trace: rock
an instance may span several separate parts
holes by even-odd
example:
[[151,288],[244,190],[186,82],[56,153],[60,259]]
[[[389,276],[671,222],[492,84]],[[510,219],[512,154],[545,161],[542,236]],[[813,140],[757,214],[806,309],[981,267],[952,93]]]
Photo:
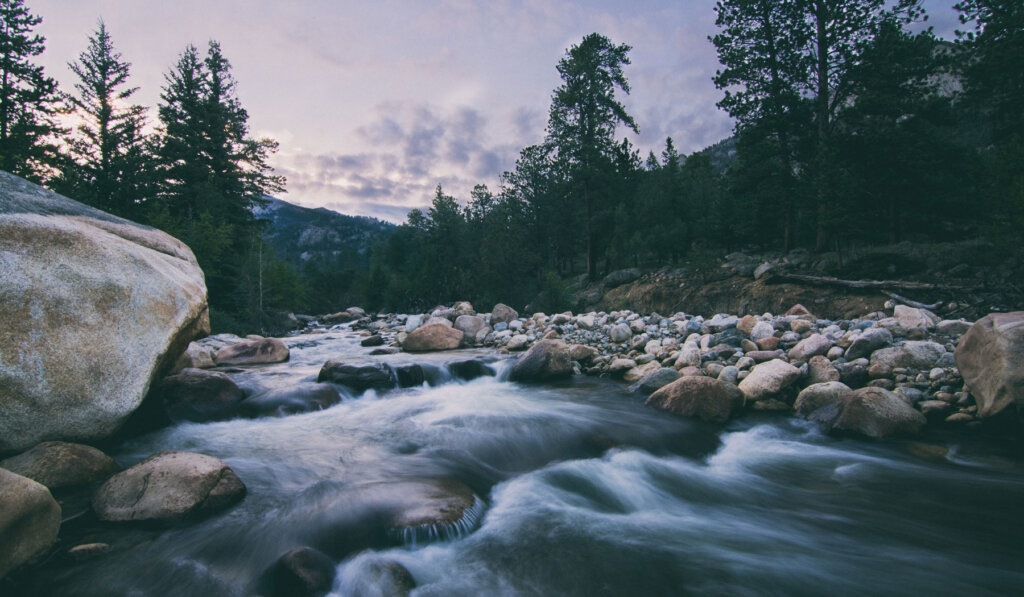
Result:
[[627,324],[616,324],[609,330],[609,339],[615,343],[623,343],[629,340],[632,336],[632,330]]
[[630,383],[639,381],[640,380],[649,374],[652,373],[660,368],[660,364],[655,361],[648,361],[647,363],[641,364],[638,363],[638,366],[628,370],[623,375],[623,380]]
[[945,352],[943,345],[929,341],[907,341],[903,345],[879,350],[872,353],[870,359],[871,364],[886,364],[893,368],[903,367],[919,370],[930,370],[942,356]]
[[852,391],[850,387],[838,381],[829,381],[831,382],[817,383],[809,386],[799,393],[793,407],[795,411],[805,416],[826,405],[838,400]]
[[367,563],[360,568],[358,575],[352,586],[352,595],[378,595],[382,597],[408,597],[416,587],[415,579],[406,568],[397,562],[389,560],[381,561],[376,560]]
[[122,469],[115,461],[98,449],[86,445],[54,441],[41,443],[21,454],[0,461],[0,467],[16,474],[33,480],[47,487],[50,491],[89,484],[104,480]]
[[760,341],[764,339],[773,337],[775,332],[774,328],[769,322],[760,321],[754,325],[750,333],[750,338],[756,343],[760,344]]
[[466,301],[459,301],[453,306],[454,314],[456,319],[461,316],[475,316],[476,312],[470,302]]
[[50,192],[8,173],[0,173],[0,279],[3,287],[0,298],[0,452],[21,451],[48,439],[91,441],[107,437],[116,431],[140,405],[153,382],[168,372],[191,340],[209,332],[204,275],[187,246],[163,232],[118,218]]
[[221,366],[231,365],[232,366],[276,363],[288,361],[289,357],[289,349],[281,340],[274,338],[265,338],[258,340],[252,340],[231,345],[217,351],[214,356],[215,362]]
[[340,360],[329,360],[322,367],[318,375],[317,382],[330,382],[345,386],[357,392],[363,392],[370,389],[381,390],[394,388],[396,384],[395,377],[390,367],[383,363],[361,365],[353,364]]
[[646,404],[681,416],[694,417],[713,422],[723,422],[729,419],[733,413],[741,409],[744,403],[744,394],[734,385],[708,377],[683,377],[656,391],[646,400]]
[[666,367],[660,367],[642,378],[628,388],[630,392],[647,395],[680,378],[681,376],[679,372],[672,368]]
[[737,328],[742,331],[748,338],[759,321],[754,315],[746,315],[742,317],[737,325]]
[[933,313],[924,309],[910,307],[902,305],[896,305],[894,309],[894,317],[900,326],[906,329],[922,328],[926,330],[930,330],[934,329],[936,324],[939,320]]
[[800,376],[800,371],[788,363],[778,359],[774,359],[756,365],[751,372],[738,386],[748,401],[752,401],[773,396],[794,383]]
[[577,324],[581,329],[586,330],[592,330],[595,325],[595,320],[594,315],[582,315],[577,318]]
[[416,330],[422,325],[424,320],[424,316],[420,314],[416,314],[414,315],[410,315],[406,320],[405,326],[404,328],[406,333],[410,333]]
[[424,322],[423,326],[435,325],[439,325],[450,328],[454,327],[453,321],[446,317],[434,315],[429,318]]
[[384,342],[383,338],[379,334],[375,334],[370,336],[363,339],[359,344],[363,347],[374,347],[383,346]]
[[332,324],[347,323],[359,319],[360,316],[347,311],[343,311],[323,316],[321,319],[326,324]]
[[511,351],[518,351],[526,349],[530,342],[529,336],[522,334],[518,334],[511,337],[506,345],[506,348]]
[[248,397],[239,404],[237,410],[242,416],[253,418],[265,416],[281,416],[322,410],[340,402],[340,396],[335,388],[328,384],[303,382],[286,388],[273,389]]
[[591,362],[599,354],[596,348],[580,344],[574,344],[569,347],[571,361],[572,360],[584,364]]
[[632,359],[616,358],[609,365],[608,370],[610,375],[621,378],[628,371],[636,367],[637,365],[636,361]]
[[167,415],[173,422],[186,421],[203,422],[229,419],[234,413],[236,405],[245,398],[242,391],[227,374],[197,369],[186,369],[177,374],[164,378],[156,390],[156,394],[159,398]]
[[834,367],[827,357],[818,355],[811,358],[808,362],[808,384],[822,383],[832,381],[839,381],[841,376],[838,370]]
[[788,317],[805,317],[813,319],[814,317],[808,309],[801,304],[795,304],[787,311],[783,314]]
[[173,368],[172,373],[176,373],[187,368],[195,368],[199,369],[212,368],[216,366],[214,359],[214,351],[204,347],[195,342],[190,342],[185,351],[178,359]]
[[381,347],[373,349],[369,353],[370,356],[374,356],[389,355],[396,354],[400,352],[400,348],[393,346],[388,346],[386,347]]
[[756,345],[762,350],[768,351],[772,351],[777,349],[781,341],[780,337],[768,336],[755,340]]
[[197,453],[166,451],[155,454],[112,477],[97,490],[92,499],[93,508],[100,520],[115,521],[173,521],[210,514],[230,506],[245,497],[245,486],[229,466],[217,458]]
[[790,330],[798,334],[803,334],[808,331],[812,328],[812,323],[804,319],[795,319],[790,322]]
[[778,267],[777,264],[769,262],[764,262],[755,269],[753,273],[755,280],[759,280],[770,273],[770,272]]
[[542,340],[535,343],[527,352],[520,356],[510,370],[509,379],[513,381],[522,381],[537,382],[569,377],[573,372],[568,346],[562,340]]
[[701,362],[701,357],[699,348],[692,344],[687,344],[682,347],[674,364],[676,368],[681,368],[689,366],[699,366]]
[[68,556],[75,562],[82,562],[90,560],[111,552],[113,548],[110,544],[98,542],[78,545],[72,548],[67,551]]
[[948,336],[959,336],[967,332],[971,328],[971,323],[961,320],[941,320],[936,326],[935,333],[939,335]]
[[518,319],[519,315],[517,311],[510,307],[502,303],[498,303],[492,310],[490,318],[490,325],[494,326],[499,323],[503,323],[507,324]]
[[0,580],[12,570],[45,553],[56,541],[61,521],[61,509],[46,487],[37,482],[4,469],[0,468]]
[[457,378],[468,381],[482,377],[492,377],[496,375],[495,371],[482,361],[474,359],[458,361],[447,364],[448,371]]
[[399,366],[393,369],[397,380],[398,386],[404,388],[408,387],[421,386],[426,380],[426,375],[422,365],[413,364],[411,365]]
[[809,419],[823,424],[831,431],[851,432],[874,438],[881,438],[896,435],[916,435],[926,423],[926,417],[893,393],[882,388],[866,387],[851,392],[840,397],[836,400],[817,409],[810,413]]
[[832,340],[821,334],[814,334],[797,343],[788,353],[790,360],[795,361],[805,362],[811,357],[827,353],[832,344]]
[[409,334],[402,347],[406,352],[426,352],[457,349],[462,342],[464,335],[462,331],[437,323],[422,326]]
[[366,312],[363,308],[353,306],[346,309],[346,312],[357,318],[366,317]]
[[967,387],[977,402],[979,419],[990,418],[1010,408],[1015,408],[1018,416],[1024,415],[1024,310],[1010,313],[992,313],[978,320],[961,338],[954,354],[957,365]]
[[731,328],[736,327],[739,322],[739,317],[732,315],[719,313],[715,315],[713,318],[705,322],[705,326],[709,329],[711,333],[719,333]]
[[301,547],[292,550],[281,556],[268,572],[272,586],[272,595],[276,597],[318,597],[329,592],[332,588],[336,572],[336,563],[324,553],[309,547]]
[[475,315],[470,315],[464,314],[457,317],[454,324],[454,328],[461,331],[465,334],[464,338],[470,340],[475,340],[478,333],[486,327],[486,323],[483,317]]
[[603,280],[604,287],[610,289],[638,280],[642,275],[641,270],[634,268],[620,270],[614,271],[608,274]]

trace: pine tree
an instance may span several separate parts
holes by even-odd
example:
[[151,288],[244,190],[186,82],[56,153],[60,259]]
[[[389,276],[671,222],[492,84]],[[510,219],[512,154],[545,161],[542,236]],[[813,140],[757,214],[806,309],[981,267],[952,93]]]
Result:
[[599,252],[596,221],[600,211],[608,207],[602,204],[600,179],[613,165],[616,128],[620,123],[637,133],[637,124],[614,95],[616,87],[628,95],[630,88],[623,71],[624,66],[630,64],[628,44],[614,45],[607,37],[593,33],[586,36],[579,45],[571,47],[556,67],[564,83],[555,90],[549,116],[547,143],[556,152],[557,160],[567,173],[570,184],[569,192],[580,203],[585,229],[587,274],[592,278],[596,277]]
[[32,14],[24,5],[23,0],[0,0],[0,168],[38,182],[51,175],[53,167],[57,162],[57,148],[53,139],[65,132],[53,119],[59,109],[60,99],[55,81],[44,73],[43,67],[32,63],[32,59],[44,51],[44,37],[31,32],[41,22],[41,18]]
[[74,160],[69,166],[76,172],[64,172],[63,178],[68,188],[61,191],[87,203],[125,217],[135,217],[148,192],[146,175],[150,169],[144,129],[146,107],[127,103],[139,88],[126,86],[129,77],[130,66],[115,49],[103,20],[89,40],[89,46],[69,67],[80,79],[74,86],[78,95],[68,97],[69,105],[82,122],[77,128],[78,135],[69,142]]

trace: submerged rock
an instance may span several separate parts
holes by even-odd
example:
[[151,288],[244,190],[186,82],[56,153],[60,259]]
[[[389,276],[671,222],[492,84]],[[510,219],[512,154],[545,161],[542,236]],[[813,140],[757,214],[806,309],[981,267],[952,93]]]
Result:
[[252,418],[264,416],[282,416],[307,412],[322,410],[340,402],[340,396],[337,390],[329,384],[323,383],[304,383],[289,387],[270,390],[248,397],[238,405],[238,412],[243,416]]
[[44,485],[51,491],[71,487],[86,485],[104,480],[122,469],[117,463],[103,452],[93,447],[80,444],[53,441],[55,442],[44,442],[21,454],[0,461],[0,467]]
[[315,597],[323,595],[331,590],[336,572],[336,564],[328,555],[309,547],[301,547],[292,550],[281,556],[268,572],[270,580],[272,594],[276,597]]
[[46,552],[56,541],[61,521],[61,509],[46,487],[35,481],[0,468],[0,580],[12,570],[36,558]]
[[0,280],[4,280],[0,301],[0,432],[0,452],[20,451],[46,440],[93,441],[113,435],[140,405],[153,382],[169,370],[191,340],[209,332],[204,276],[188,246],[163,232],[116,217],[55,194],[8,173],[0,172],[0,236],[5,244],[0,254]]
[[396,384],[395,377],[390,367],[383,363],[368,365],[357,365],[338,360],[329,360],[322,366],[316,382],[330,382],[348,387],[358,392],[362,392],[371,389],[381,390],[394,388]]
[[246,492],[245,486],[230,467],[219,459],[202,454],[174,451],[164,451],[156,454],[112,477],[97,490],[92,499],[93,508],[100,520],[115,521],[175,521],[214,513],[230,506],[243,498]]

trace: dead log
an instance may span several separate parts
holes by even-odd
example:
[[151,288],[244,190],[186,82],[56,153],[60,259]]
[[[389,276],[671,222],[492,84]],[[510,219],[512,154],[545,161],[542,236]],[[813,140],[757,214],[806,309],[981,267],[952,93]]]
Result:
[[897,280],[845,280],[832,277],[803,275],[781,272],[770,272],[767,281],[774,282],[779,281],[783,282],[787,281],[800,282],[809,284],[860,289],[874,289],[881,290],[890,289],[913,290],[955,290],[964,288],[959,286]]

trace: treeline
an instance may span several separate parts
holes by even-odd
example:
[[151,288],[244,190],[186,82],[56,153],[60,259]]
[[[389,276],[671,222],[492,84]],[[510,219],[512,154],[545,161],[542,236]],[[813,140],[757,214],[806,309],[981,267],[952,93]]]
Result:
[[993,259],[1018,249],[1024,210],[1024,3],[972,0],[956,4],[964,30],[952,41],[940,39],[920,24],[928,19],[919,1],[845,0],[723,0],[716,5],[718,33],[710,37],[722,64],[713,81],[725,94],[719,106],[735,118],[735,135],[731,141],[684,157],[669,137],[661,154],[643,157],[617,132],[638,127],[615,95],[631,91],[623,72],[630,48],[593,33],[571,48],[557,66],[563,84],[554,91],[544,144],[523,149],[513,171],[505,173],[496,193],[480,185],[461,203],[438,187],[430,209],[412,212],[387,245],[376,252],[368,287],[370,303],[390,308],[409,308],[465,298],[489,304],[500,299],[547,310],[569,307],[562,279],[583,272],[591,279],[620,267],[669,265],[713,251],[752,247],[787,251],[796,247],[839,252],[856,245],[985,237],[994,243]]
[[43,52],[45,39],[32,31],[42,21],[19,0],[0,1],[0,168],[42,184],[60,193],[119,216],[158,227],[189,244],[206,275],[214,329],[238,331],[262,329],[273,309],[289,307],[300,284],[296,272],[275,259],[262,241],[263,226],[252,210],[265,202],[264,196],[283,190],[284,179],[273,174],[266,160],[277,148],[276,141],[251,137],[247,113],[238,100],[230,63],[215,40],[202,49],[188,44],[166,74],[155,116],[145,107],[132,102],[137,89],[130,84],[130,65],[117,50],[105,25],[101,20],[82,53],[67,65],[76,76],[73,90],[62,90],[32,59]]

